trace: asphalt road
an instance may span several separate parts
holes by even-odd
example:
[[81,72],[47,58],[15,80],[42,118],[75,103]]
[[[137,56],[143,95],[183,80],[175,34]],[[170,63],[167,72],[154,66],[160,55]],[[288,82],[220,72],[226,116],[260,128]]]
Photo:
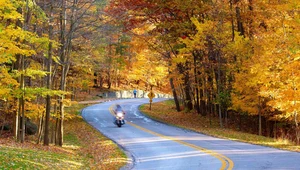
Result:
[[[130,159],[130,163],[122,169],[147,170],[214,170],[225,169],[248,170],[300,170],[300,153],[294,152],[290,152],[266,147],[239,142],[221,139],[166,125],[152,120],[146,117],[138,111],[138,106],[149,101],[149,99],[125,99],[121,100],[116,100],[93,105],[86,108],[82,111],[82,115],[86,121],[97,129],[102,133],[122,147],[126,152]],[[125,118],[127,123],[119,129],[113,122],[114,117],[111,113],[111,107],[115,104],[120,104],[126,113]],[[160,101],[165,99],[154,99],[154,102]]]

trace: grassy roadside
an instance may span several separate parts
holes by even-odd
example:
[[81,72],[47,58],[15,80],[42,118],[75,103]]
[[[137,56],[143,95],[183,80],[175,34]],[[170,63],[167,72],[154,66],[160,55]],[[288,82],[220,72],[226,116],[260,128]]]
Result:
[[216,118],[212,120],[211,126],[208,117],[203,117],[199,115],[191,113],[177,112],[175,110],[174,102],[169,100],[170,101],[166,101],[152,104],[151,111],[149,109],[149,104],[141,105],[140,110],[148,116],[156,120],[179,127],[214,136],[226,139],[241,141],[249,143],[267,146],[287,150],[300,152],[300,147],[286,140],[282,139],[275,139],[242,132],[229,129],[223,129],[219,128],[218,119]]
[[[80,149],[78,153],[89,161],[88,165],[89,169],[102,169],[104,170],[119,169],[127,163],[127,158],[125,154],[119,149],[117,145],[110,140],[104,136],[91,126],[84,121],[80,116],[71,121],[66,123],[69,126],[65,128],[66,133],[65,138],[69,137],[72,142],[69,146],[79,143]],[[85,104],[78,104],[71,107],[71,109],[76,109],[72,113],[76,112],[89,105]]]
[[[63,147],[52,146],[45,146],[35,144],[35,141],[31,139],[27,139],[25,143],[17,143],[11,138],[0,138],[0,169],[81,169],[92,169],[115,170],[119,169],[127,163],[126,155],[120,150],[116,144],[102,135],[96,130],[85,122],[79,115],[71,120],[65,121],[64,138],[64,143]],[[81,109],[87,106],[86,104],[76,104],[71,107],[67,111],[77,114],[79,114]]]

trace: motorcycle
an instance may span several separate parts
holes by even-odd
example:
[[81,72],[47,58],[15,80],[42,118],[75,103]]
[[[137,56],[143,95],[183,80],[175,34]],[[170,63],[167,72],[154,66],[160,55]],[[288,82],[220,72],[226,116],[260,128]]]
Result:
[[125,113],[119,104],[117,104],[113,110],[114,110],[115,116],[114,124],[115,124],[119,127],[120,127],[125,124],[125,119],[124,121]]
[[119,127],[120,127],[125,124],[124,116],[124,112],[120,111],[119,110],[116,114],[115,124]]

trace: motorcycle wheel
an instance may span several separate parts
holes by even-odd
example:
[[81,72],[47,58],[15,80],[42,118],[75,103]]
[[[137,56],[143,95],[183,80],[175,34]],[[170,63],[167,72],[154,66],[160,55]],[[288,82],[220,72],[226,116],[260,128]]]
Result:
[[122,126],[122,123],[119,119],[117,122],[117,126],[120,127]]

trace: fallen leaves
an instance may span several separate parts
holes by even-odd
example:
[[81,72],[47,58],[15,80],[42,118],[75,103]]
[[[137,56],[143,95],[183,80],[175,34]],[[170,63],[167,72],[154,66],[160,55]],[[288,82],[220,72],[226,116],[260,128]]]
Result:
[[99,169],[108,170],[119,169],[127,163],[124,159],[128,160],[127,159],[123,152],[119,149],[117,145],[110,140],[105,137],[99,132],[91,126],[86,123],[82,119],[78,118],[78,119],[67,122],[68,126],[66,130],[73,133],[76,136],[82,147],[77,152],[88,160],[88,166],[92,169]]
[[240,131],[236,131],[232,129],[219,128],[218,119],[213,117],[210,122],[209,116],[204,117],[198,114],[194,113],[177,112],[174,108],[174,104],[169,101],[163,101],[165,102],[153,103],[150,111],[149,104],[142,105],[140,108],[142,112],[152,118],[169,124],[187,129],[194,130],[194,131],[218,137],[233,140],[237,140],[241,141],[255,144],[268,146],[283,149],[300,152],[300,146],[297,146],[294,144],[285,140],[279,139],[268,138],[263,136],[253,135],[255,134],[244,133]]
[[78,117],[65,122],[65,135],[63,147],[53,146],[55,145],[45,146],[40,144],[36,144],[31,140],[27,139],[24,143],[18,143],[12,138],[0,138],[0,169],[18,169],[22,168],[25,169],[91,169],[114,170],[120,169],[122,166],[126,165],[127,161],[126,155],[120,150],[116,144],[102,135],[96,130],[80,118]]

